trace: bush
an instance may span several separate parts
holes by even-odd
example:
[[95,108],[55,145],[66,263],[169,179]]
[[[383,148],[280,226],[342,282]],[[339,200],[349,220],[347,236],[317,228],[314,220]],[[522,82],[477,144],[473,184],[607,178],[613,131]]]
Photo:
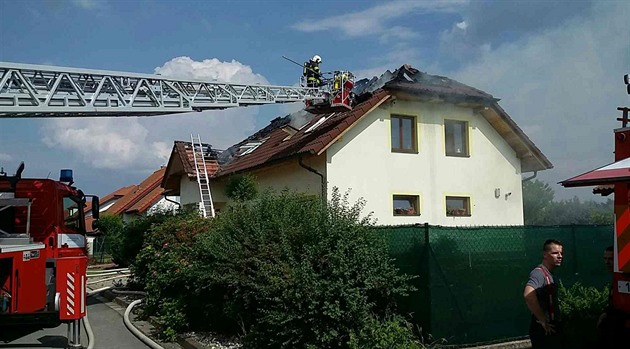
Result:
[[101,220],[100,225],[105,232],[112,258],[115,263],[122,267],[130,266],[134,262],[136,257],[143,245],[145,235],[152,225],[161,223],[168,217],[173,215],[169,212],[159,212],[148,216],[144,216],[134,219],[124,224],[119,216],[107,215],[104,216],[105,221]]
[[[185,258],[185,253],[182,249],[192,246],[194,242],[194,236],[207,230],[207,226],[211,221],[200,217],[196,210],[187,210],[174,215],[162,216],[161,222],[150,226],[147,230],[146,236],[144,239],[144,246],[137,255],[131,267],[133,277],[131,281],[133,285],[141,289],[159,288],[163,285],[154,276],[168,275],[177,271],[180,262],[176,262],[172,270],[168,267],[172,257],[180,257]],[[164,281],[168,283],[169,279]]]
[[257,185],[255,177],[251,175],[247,174],[246,175],[232,176],[228,181],[226,185],[226,196],[233,200],[239,201],[243,201],[252,200],[258,193]]
[[123,235],[124,225],[121,217],[116,215],[108,214],[103,214],[99,220],[99,231],[103,233],[108,247],[108,250],[112,257],[115,263],[119,263],[119,259],[122,254],[121,251],[123,244]]
[[[252,348],[347,348],[369,342],[370,334],[378,334],[377,341],[404,348],[410,342],[412,333],[396,319],[387,321],[395,311],[395,297],[405,295],[413,288],[407,284],[411,277],[400,275],[388,255],[385,242],[373,229],[369,218],[360,218],[362,202],[351,206],[335,191],[331,202],[327,205],[320,200],[289,192],[260,194],[255,200],[236,204],[206,225],[208,232],[199,234],[193,243],[170,246],[167,251],[156,244],[147,244],[139,261],[151,257],[153,261],[147,259],[150,275],[146,277],[149,292],[148,311],[161,316],[167,329],[200,329],[194,326],[208,326],[213,330],[229,334],[243,334],[246,345]],[[174,301],[187,318],[168,317],[168,308]]]
[[596,340],[597,334],[596,326],[597,321],[608,301],[609,289],[606,287],[601,290],[591,287],[583,286],[578,282],[567,289],[561,284],[559,290],[559,295],[563,324],[563,331],[568,342],[568,347],[573,348],[590,348]]
[[189,327],[189,319],[193,318],[204,323],[202,319],[195,317],[196,309],[206,301],[195,296],[195,289],[202,278],[194,269],[192,250],[195,240],[195,236],[207,230],[212,221],[200,217],[196,210],[182,212],[175,216],[168,216],[159,224],[153,225],[147,233],[144,246],[131,267],[133,277],[130,283],[131,288],[143,289],[147,291],[146,306],[146,315],[155,315],[161,324],[161,337],[166,340],[174,340],[177,332]]
[[413,334],[412,326],[402,318],[398,317],[393,317],[384,321],[373,318],[370,319],[365,327],[357,334],[352,333],[349,345],[349,349],[362,349],[366,348],[377,349],[419,349],[424,347]]

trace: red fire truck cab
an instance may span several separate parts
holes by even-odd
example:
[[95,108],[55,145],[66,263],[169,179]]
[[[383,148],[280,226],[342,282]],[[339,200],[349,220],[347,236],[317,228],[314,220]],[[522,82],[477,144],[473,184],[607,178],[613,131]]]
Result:
[[[86,198],[82,191],[73,187],[71,170],[62,170],[62,175],[59,181],[48,179],[32,179],[20,178],[24,167],[23,162],[14,176],[10,176],[0,171],[0,327],[27,324],[42,327],[55,326],[62,322],[78,321],[85,315],[86,301],[86,278],[87,258],[85,216],[84,209]],[[98,197],[92,197],[92,215],[97,222],[99,210]]]

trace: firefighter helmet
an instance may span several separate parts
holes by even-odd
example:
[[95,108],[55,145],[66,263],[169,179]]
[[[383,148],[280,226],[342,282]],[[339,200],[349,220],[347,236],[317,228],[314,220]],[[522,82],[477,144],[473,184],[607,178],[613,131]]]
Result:
[[319,55],[315,55],[311,60],[314,62],[319,63],[321,62],[321,57]]

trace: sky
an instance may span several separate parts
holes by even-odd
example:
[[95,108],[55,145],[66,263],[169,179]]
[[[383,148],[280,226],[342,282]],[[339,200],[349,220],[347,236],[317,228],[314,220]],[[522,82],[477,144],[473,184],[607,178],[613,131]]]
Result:
[[[351,70],[359,77],[371,77],[407,64],[430,74],[443,75],[490,93],[554,165],[554,169],[538,172],[537,178],[550,183],[558,199],[599,199],[590,193],[590,188],[566,189],[555,183],[613,162],[613,129],[620,127],[618,106],[630,106],[630,96],[626,92],[622,75],[630,73],[630,1],[484,1],[294,1],[46,0],[0,1],[0,61],[166,75],[188,78],[216,79],[229,82],[292,85],[298,83],[302,68],[282,58],[283,54],[301,63],[315,54],[322,56],[322,71]],[[25,162],[24,176],[58,178],[60,168],[73,168],[76,185],[88,193],[102,196],[125,186],[138,183],[167,162],[175,140],[189,140],[192,133],[220,150],[235,144],[269,123],[274,118],[302,108],[296,103],[151,117],[0,119],[0,167],[12,175],[21,161]]]

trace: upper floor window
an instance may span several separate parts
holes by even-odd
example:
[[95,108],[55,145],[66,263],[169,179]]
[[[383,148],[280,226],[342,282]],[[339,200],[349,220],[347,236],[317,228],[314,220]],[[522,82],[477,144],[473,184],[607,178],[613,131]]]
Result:
[[468,122],[455,120],[444,120],[445,130],[445,144],[446,156],[454,156],[465,157],[469,156],[468,139]]
[[420,216],[419,205],[419,195],[393,195],[393,216]]
[[452,217],[463,216],[471,216],[470,199],[469,197],[464,197],[446,196],[446,216]]
[[392,152],[402,152],[417,153],[417,141],[416,118],[412,116],[391,115],[391,142]]

